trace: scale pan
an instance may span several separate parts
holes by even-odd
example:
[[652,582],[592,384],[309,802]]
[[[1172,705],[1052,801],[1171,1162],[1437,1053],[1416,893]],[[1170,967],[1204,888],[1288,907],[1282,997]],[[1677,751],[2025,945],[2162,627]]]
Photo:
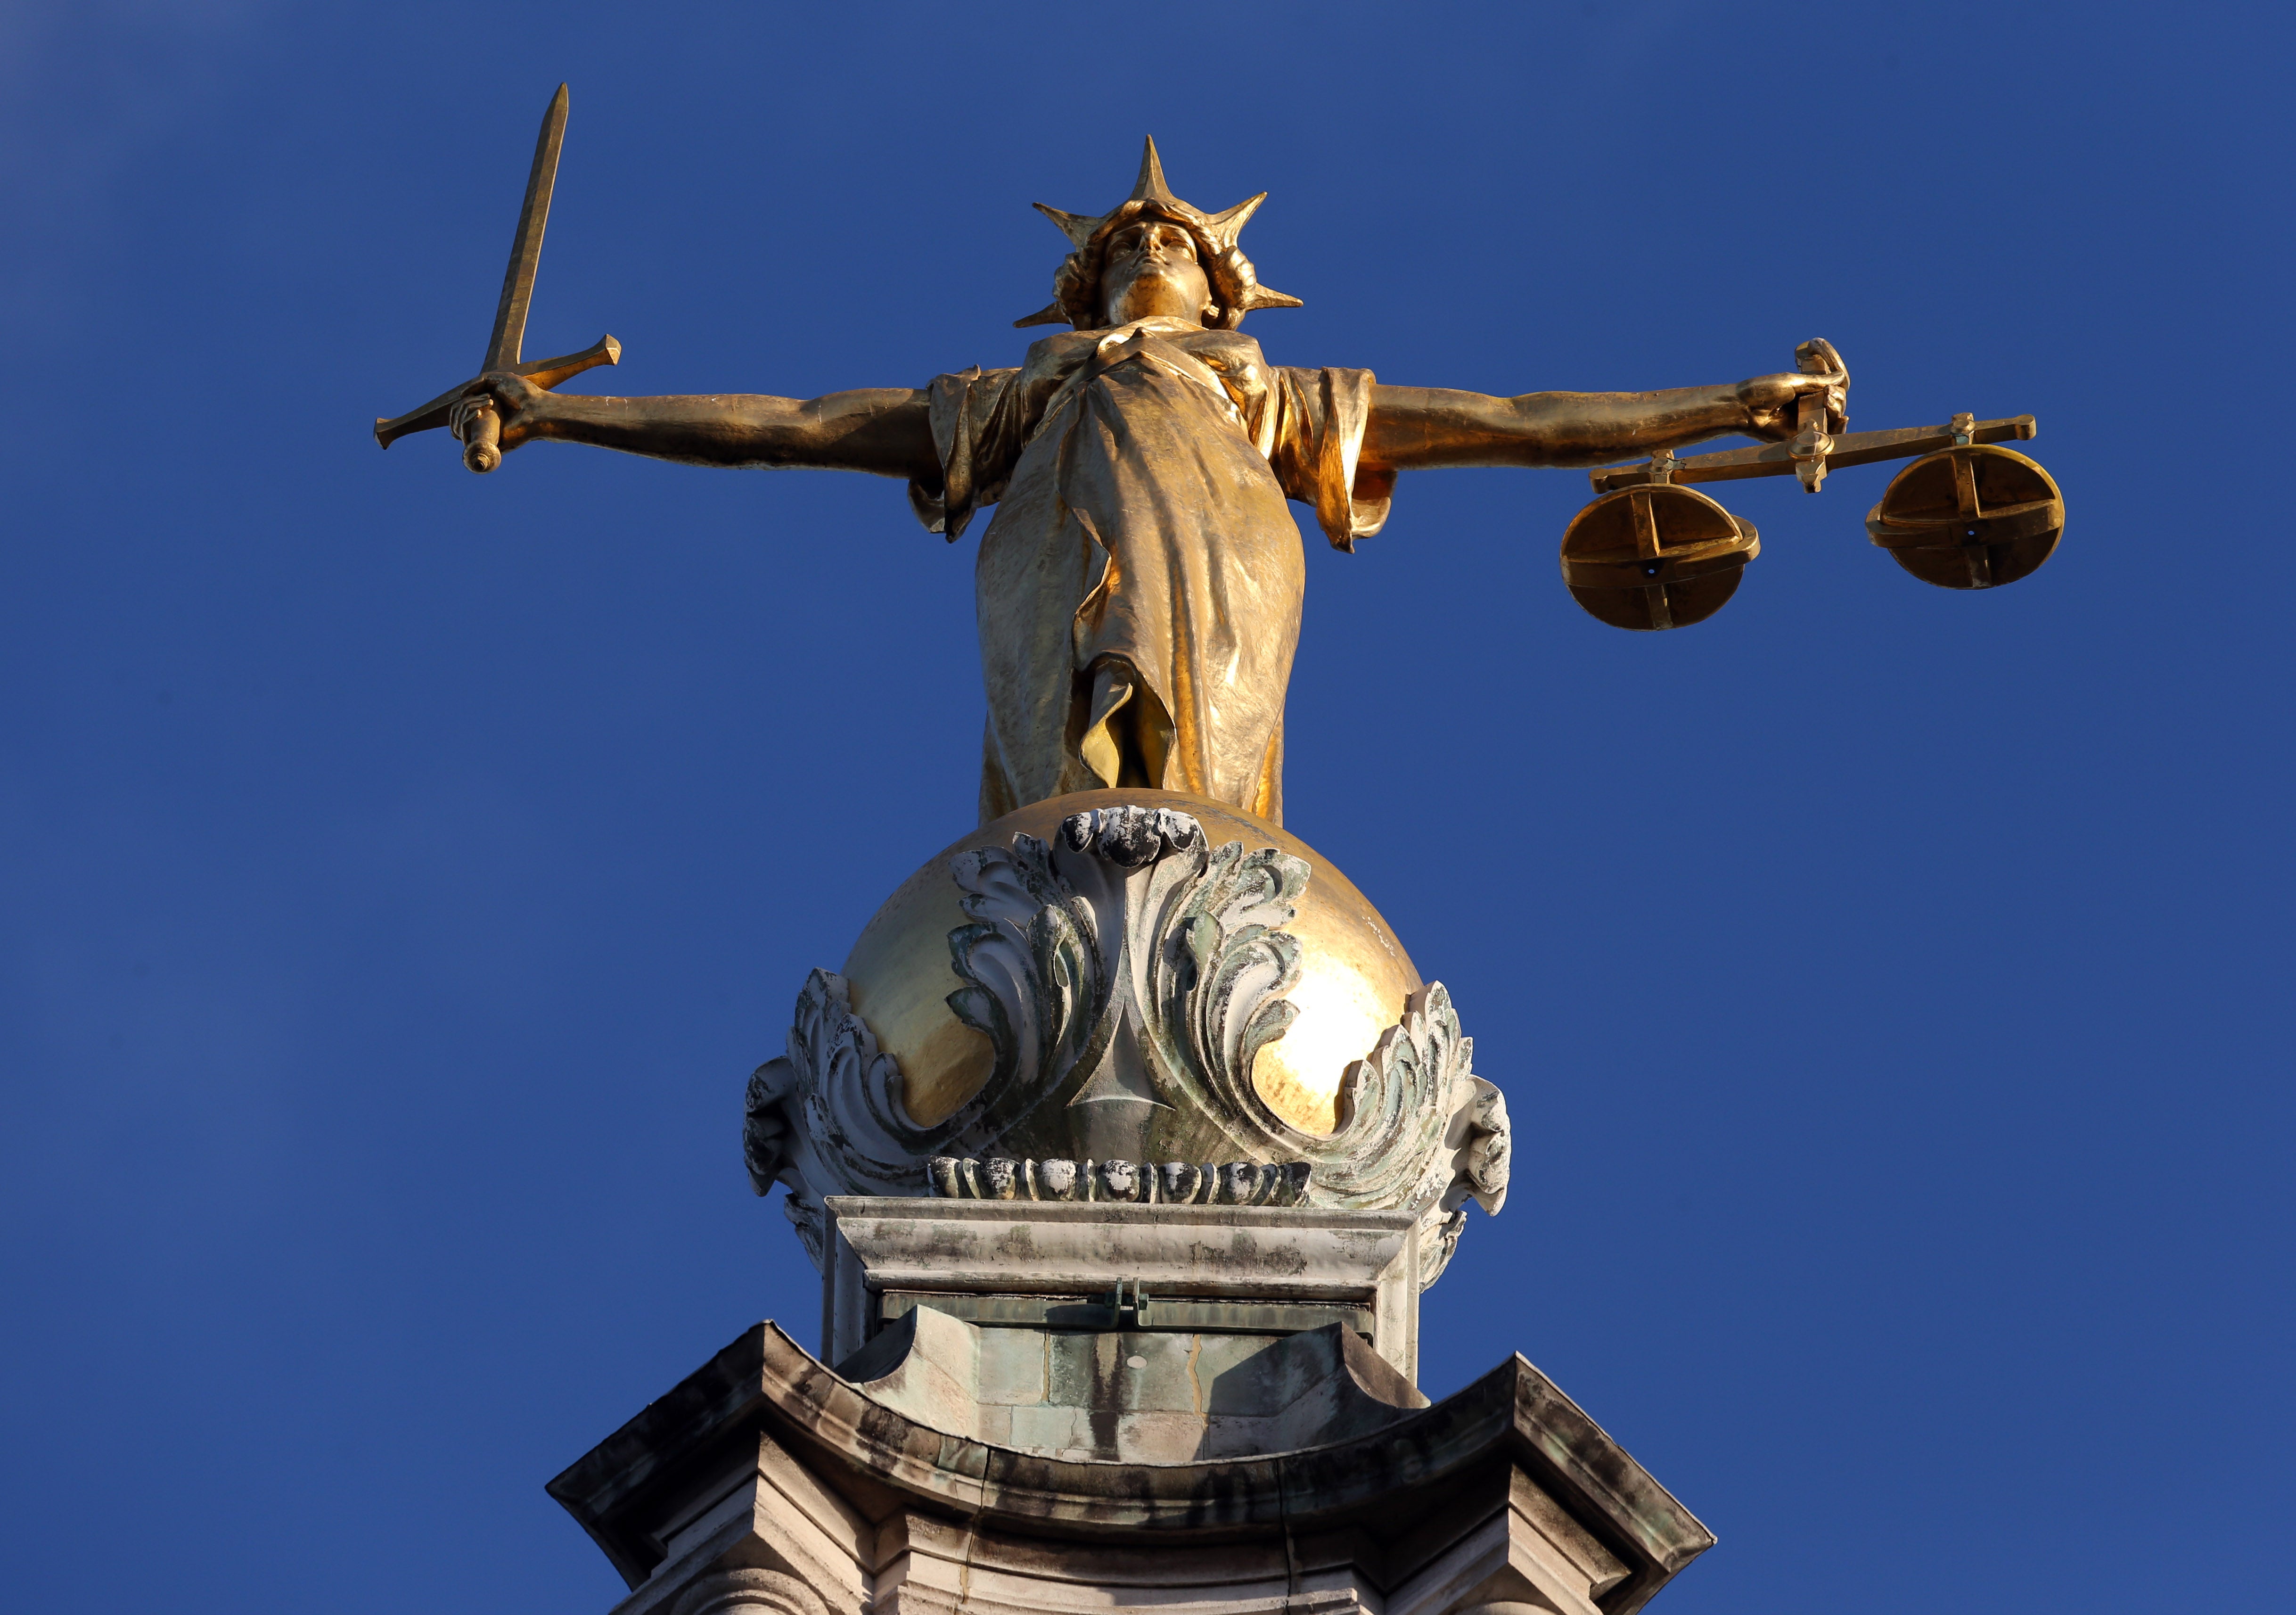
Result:
[[1612,626],[1638,631],[1686,626],[1713,614],[1733,596],[1746,564],[1759,552],[1759,534],[1753,525],[1734,517],[1714,500],[1689,488],[1664,483],[1620,488],[1595,499],[1574,518],[1562,540],[1561,573],[1573,597],[1590,614]]
[[2064,523],[2062,492],[2045,469],[2024,455],[1993,444],[1954,447],[1915,460],[1898,474],[1866,520],[1870,538],[1907,572],[1929,584],[1955,589],[1983,589],[2013,582],[2035,572],[2054,552]]

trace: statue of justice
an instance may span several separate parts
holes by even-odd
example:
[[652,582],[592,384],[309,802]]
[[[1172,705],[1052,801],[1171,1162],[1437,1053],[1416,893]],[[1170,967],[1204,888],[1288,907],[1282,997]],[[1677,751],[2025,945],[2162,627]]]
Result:
[[[2062,526],[2062,496],[2039,466],[1993,443],[2033,435],[2031,417],[1843,436],[1849,375],[1830,343],[1803,342],[1793,371],[1642,393],[1531,392],[1511,398],[1382,382],[1364,369],[1274,366],[1240,325],[1250,311],[1301,306],[1262,284],[1237,239],[1266,194],[1209,214],[1171,192],[1152,138],[1130,194],[1106,214],[1082,216],[1037,204],[1068,237],[1048,307],[1015,323],[1072,327],[1034,342],[1017,367],[940,375],[923,386],[858,389],[805,400],[763,395],[578,397],[550,390],[569,376],[620,357],[613,338],[567,358],[521,364],[518,354],[564,126],[564,87],[546,114],[488,352],[479,377],[375,431],[380,441],[447,425],[475,471],[533,441],[576,442],[702,466],[838,468],[904,480],[918,519],[953,543],[991,506],[977,556],[977,611],[987,713],[979,808],[984,824],[1029,803],[1081,790],[1141,786],[1185,792],[1281,824],[1284,697],[1300,626],[1306,556],[1287,500],[1309,507],[1324,538],[1343,552],[1385,523],[1400,472],[1457,466],[1593,467],[1599,496],[1565,534],[1562,568],[1575,597],[1601,620],[1634,630],[1682,627],[1719,609],[1759,547],[1756,531],[1687,483],[1792,472],[1815,492],[1830,466],[1920,455],[1867,519],[1869,534],[1909,572],[1949,588],[1987,587],[2026,575],[2047,557]],[[1734,433],[1762,446],[1685,460],[1676,450]]]

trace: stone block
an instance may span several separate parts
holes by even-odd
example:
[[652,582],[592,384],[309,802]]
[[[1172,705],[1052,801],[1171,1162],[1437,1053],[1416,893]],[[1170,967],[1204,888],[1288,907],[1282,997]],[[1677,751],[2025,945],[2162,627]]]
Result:
[[992,1329],[978,1331],[979,1400],[985,1405],[1031,1405],[1046,1401],[1047,1387],[1048,1336],[1042,1332],[1024,1330]]
[[1274,1342],[1253,1336],[1218,1337],[1207,1355],[1210,1360],[1198,1364],[1198,1378],[1207,1388],[1203,1406],[1206,1412],[1230,1413],[1268,1413],[1285,1406],[1313,1388],[1332,1371],[1327,1361],[1296,1352],[1282,1353],[1264,1349]]
[[1168,1465],[1187,1463],[1200,1457],[1207,1426],[1201,1417],[1177,1412],[1144,1412],[1122,1414],[1115,1422],[1115,1453],[1120,1463]]
[[1204,1338],[1200,1334],[1140,1331],[1115,1335],[1115,1385],[1119,1394],[1118,1405],[1128,1412],[1183,1413],[1201,1421],[1204,1398],[1193,1368]]
[[1012,1446],[1020,1451],[1062,1455],[1075,1452],[1089,1452],[1093,1444],[1085,1413],[1074,1406],[1039,1405],[1011,1408],[1008,1414]]
[[1112,1378],[1117,1335],[1061,1331],[1046,1334],[1047,1384],[1046,1401],[1074,1407],[1118,1405]]

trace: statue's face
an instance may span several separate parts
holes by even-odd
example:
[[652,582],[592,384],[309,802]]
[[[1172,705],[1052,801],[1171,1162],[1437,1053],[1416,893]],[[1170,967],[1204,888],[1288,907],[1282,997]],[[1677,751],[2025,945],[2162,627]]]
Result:
[[1184,227],[1163,220],[1143,218],[1119,230],[1109,240],[1101,287],[1104,321],[1111,327],[1153,316],[1176,317],[1200,324],[1211,300],[1208,278],[1200,261],[1194,239]]

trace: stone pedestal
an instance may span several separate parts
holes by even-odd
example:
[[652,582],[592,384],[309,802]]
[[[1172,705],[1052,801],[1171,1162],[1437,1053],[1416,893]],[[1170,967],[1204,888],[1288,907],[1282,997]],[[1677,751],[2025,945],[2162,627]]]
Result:
[[831,1199],[824,1312],[825,1365],[769,1322],[751,1330],[550,1484],[631,1585],[614,1615],[1079,1611],[1151,1605],[1175,1615],[1325,1611],[1438,1615],[1529,1609],[1572,1615],[1635,1611],[1713,1537],[1570,1400],[1520,1356],[1433,1406],[1413,1386],[1421,1234],[1409,1214],[1210,1206],[1085,1206],[841,1197]]

